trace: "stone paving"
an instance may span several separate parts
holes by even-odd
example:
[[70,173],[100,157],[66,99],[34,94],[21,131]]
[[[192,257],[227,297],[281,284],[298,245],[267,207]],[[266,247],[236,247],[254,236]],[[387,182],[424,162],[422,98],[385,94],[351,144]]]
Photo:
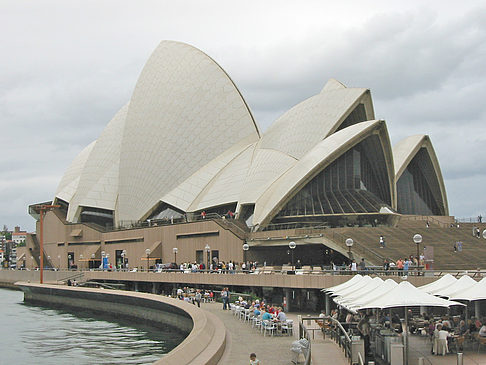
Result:
[[[252,328],[250,323],[241,321],[229,310],[223,311],[221,303],[202,303],[201,307],[205,310],[214,314],[222,320],[227,330],[227,345],[226,350],[219,364],[249,364],[249,353],[255,352],[262,365],[292,365],[293,353],[290,351],[291,343],[298,338],[297,319],[297,313],[289,313],[287,317],[294,320],[294,336],[270,336],[264,337],[256,328]],[[329,340],[323,340],[321,333],[316,333],[315,340],[312,341],[312,354],[313,364],[332,365],[346,365],[350,364],[345,360],[343,353],[335,343]],[[302,355],[300,358],[300,364],[304,364]]]
[[[291,343],[297,339],[298,333],[297,322],[297,313],[291,313],[287,316],[295,321],[294,337],[281,336],[271,337],[265,337],[248,323],[237,319],[230,310],[223,311],[221,303],[201,303],[202,308],[218,316],[223,322],[227,330],[227,345],[226,350],[219,364],[249,364],[249,353],[255,352],[262,365],[292,365],[293,354],[290,350]],[[312,365],[350,365],[339,347],[329,338],[324,338],[320,332],[316,330],[312,345]],[[419,356],[424,358],[424,365],[457,365],[457,355],[452,353],[442,356],[435,356],[430,353],[431,344],[427,337],[410,336],[409,365],[417,365]],[[486,365],[486,348],[481,348],[478,353],[476,344],[467,346],[463,354],[463,365]],[[317,329],[317,325],[313,323],[308,323],[308,327]],[[300,357],[300,364],[303,364],[303,357]]]

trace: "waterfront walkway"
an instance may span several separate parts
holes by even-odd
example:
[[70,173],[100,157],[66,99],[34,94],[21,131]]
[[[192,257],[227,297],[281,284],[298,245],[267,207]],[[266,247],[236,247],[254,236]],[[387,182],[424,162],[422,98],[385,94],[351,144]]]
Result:
[[[233,314],[231,310],[223,311],[221,303],[201,303],[202,309],[214,314],[221,319],[225,326],[227,331],[227,343],[225,352],[219,363],[222,364],[245,364],[249,363],[249,357],[250,353],[255,352],[262,365],[292,365],[293,354],[290,349],[291,343],[298,338],[298,325],[297,313],[293,313],[287,314],[287,317],[294,320],[294,336],[270,336],[264,337],[257,329],[253,328],[250,323],[238,320]],[[342,352],[336,344],[329,340],[324,340],[317,332],[314,340],[312,342],[312,352],[313,364],[348,365]],[[304,357],[300,356],[301,365]]]

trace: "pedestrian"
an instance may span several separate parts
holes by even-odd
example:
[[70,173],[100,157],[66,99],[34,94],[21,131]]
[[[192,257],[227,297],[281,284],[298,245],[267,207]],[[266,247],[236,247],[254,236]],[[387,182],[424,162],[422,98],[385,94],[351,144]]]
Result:
[[248,364],[253,365],[259,365],[261,364],[259,360],[256,358],[256,354],[255,353],[251,353],[250,356],[250,363]]
[[359,262],[360,274],[365,274],[366,268],[365,260],[366,259],[362,258],[360,264]]
[[198,288],[195,295],[195,301],[197,304],[199,308],[200,306],[202,296],[200,291]]
[[384,248],[385,246],[385,240],[383,235],[380,235],[379,241],[380,245],[380,248]]
[[480,214],[478,217],[478,222],[481,223],[482,223],[482,217]]
[[229,297],[229,293],[228,288],[223,288],[221,295],[223,303],[223,310],[227,310],[228,309]]

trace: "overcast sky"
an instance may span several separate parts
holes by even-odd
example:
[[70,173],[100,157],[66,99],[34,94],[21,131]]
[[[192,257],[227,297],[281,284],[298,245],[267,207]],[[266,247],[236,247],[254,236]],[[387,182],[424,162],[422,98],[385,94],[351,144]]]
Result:
[[42,1],[0,0],[0,119],[2,135],[0,189],[0,225],[6,224],[11,230],[16,224],[30,231],[34,230],[35,222],[26,212],[29,204],[51,200],[64,171],[81,149],[97,138],[112,117],[129,99],[144,63],[161,40],[176,40],[193,45],[209,55],[223,67],[239,88],[263,132],[279,116],[294,105],[319,92],[329,78],[334,77],[350,87],[363,87],[371,89],[376,118],[386,120],[393,145],[408,135],[429,133],[440,161],[448,196],[450,213],[458,217],[486,216],[486,101],[486,6],[483,1],[282,1],[102,1]]

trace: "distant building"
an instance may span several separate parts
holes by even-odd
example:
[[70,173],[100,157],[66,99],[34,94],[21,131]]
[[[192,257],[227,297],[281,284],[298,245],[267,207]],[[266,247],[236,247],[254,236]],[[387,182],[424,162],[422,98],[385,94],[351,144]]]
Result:
[[13,233],[12,231],[12,241],[14,241],[16,245],[20,244],[25,242],[27,236],[27,232],[25,231],[21,231],[19,226],[17,226],[14,229]]

